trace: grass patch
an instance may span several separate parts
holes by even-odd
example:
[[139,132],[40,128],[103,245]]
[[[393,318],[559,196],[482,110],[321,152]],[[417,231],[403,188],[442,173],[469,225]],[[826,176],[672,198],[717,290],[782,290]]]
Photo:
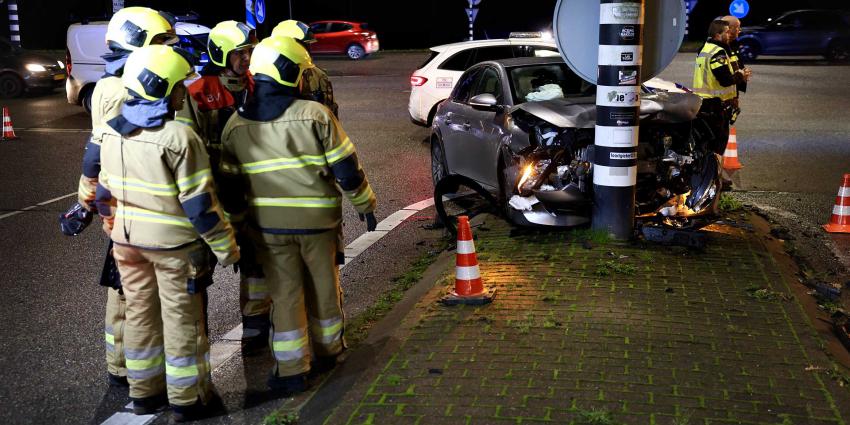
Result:
[[387,375],[385,379],[386,383],[390,385],[398,385],[402,382],[403,378],[402,376],[398,375]]
[[749,286],[746,290],[748,296],[759,301],[773,301],[779,299],[784,299],[787,297],[780,293],[771,290],[767,288],[763,288],[756,286]]
[[289,412],[275,411],[268,415],[264,418],[262,424],[265,425],[293,425],[297,424],[299,420],[299,416],[297,412]]
[[731,195],[727,193],[722,193],[719,202],[719,207],[721,211],[726,212],[731,212],[739,210],[743,208],[743,204]]
[[637,269],[634,265],[617,262],[610,260],[609,261],[601,262],[597,265],[597,268],[595,272],[597,276],[603,277],[611,275],[613,273],[611,272],[630,276],[636,273]]
[[371,306],[365,311],[346,325],[346,339],[349,345],[353,346],[364,340],[368,335],[368,331],[371,325],[383,318],[404,295],[406,291],[422,279],[425,271],[436,259],[445,246],[423,255],[413,262],[404,274],[391,280],[394,284],[390,290],[384,294]]
[[611,240],[610,234],[606,231],[602,230],[596,230],[589,228],[581,228],[570,231],[568,234],[572,239],[580,242],[589,241],[595,244],[608,244]]
[[593,409],[588,411],[584,410],[578,411],[575,423],[577,425],[616,425],[618,424],[607,410],[599,410]]

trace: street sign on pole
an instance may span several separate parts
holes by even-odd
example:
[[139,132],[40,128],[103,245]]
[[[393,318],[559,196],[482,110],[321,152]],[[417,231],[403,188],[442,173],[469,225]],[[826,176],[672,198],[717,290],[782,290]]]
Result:
[[750,8],[747,0],[734,0],[730,3],[729,10],[731,15],[735,17],[740,19],[745,17],[748,13]]
[[478,10],[480,9],[474,8],[467,8],[466,11],[469,21],[474,22],[477,16]]
[[264,23],[266,15],[265,0],[255,0],[255,15],[257,23],[260,24]]
[[124,0],[112,0],[112,12],[113,14],[124,8]]
[[473,33],[474,26],[474,22],[477,16],[478,10],[479,10],[477,6],[481,3],[482,0],[468,0],[469,7],[465,9],[469,24],[469,39],[471,42],[474,38],[474,31]]
[[246,14],[246,25],[253,29],[257,29],[257,24],[256,19],[254,15],[254,0],[245,0]]

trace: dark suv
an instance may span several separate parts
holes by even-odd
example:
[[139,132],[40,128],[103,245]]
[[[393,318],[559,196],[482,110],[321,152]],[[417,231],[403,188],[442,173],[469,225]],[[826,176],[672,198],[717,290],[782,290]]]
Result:
[[788,12],[774,19],[769,19],[765,26],[744,27],[739,38],[741,55],[744,59],[752,60],[761,55],[779,55],[784,56],[807,55],[821,55],[832,61],[847,61],[850,57],[850,12],[830,10],[797,10]]

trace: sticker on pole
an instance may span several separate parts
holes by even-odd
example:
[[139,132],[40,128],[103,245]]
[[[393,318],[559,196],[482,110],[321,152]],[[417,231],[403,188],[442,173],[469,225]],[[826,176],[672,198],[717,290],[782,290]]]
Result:
[[465,10],[468,18],[470,22],[474,22],[477,16],[478,10],[480,9],[476,8],[466,8]]
[[750,7],[747,0],[733,0],[729,7],[730,14],[735,17],[740,19],[745,17],[748,14]]
[[266,13],[265,0],[255,0],[255,11],[256,19],[259,24],[261,24],[265,21]]

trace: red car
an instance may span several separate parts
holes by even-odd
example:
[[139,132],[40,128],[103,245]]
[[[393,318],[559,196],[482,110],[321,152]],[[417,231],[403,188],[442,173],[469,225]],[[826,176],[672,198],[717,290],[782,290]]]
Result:
[[318,21],[310,24],[311,31],[315,34],[316,43],[310,44],[310,54],[344,54],[354,61],[367,56],[379,50],[379,43],[376,33],[367,28],[369,24],[345,21]]

